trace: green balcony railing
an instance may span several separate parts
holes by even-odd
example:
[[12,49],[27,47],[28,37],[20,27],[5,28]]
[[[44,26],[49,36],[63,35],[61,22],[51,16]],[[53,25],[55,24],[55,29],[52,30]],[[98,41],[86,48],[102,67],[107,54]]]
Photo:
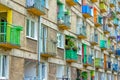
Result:
[[66,60],[69,62],[73,62],[77,61],[78,58],[77,51],[75,51],[71,49],[72,50],[66,50]]
[[100,48],[102,49],[106,49],[107,47],[107,41],[105,40],[100,40]]
[[39,15],[44,15],[46,12],[46,8],[45,7],[46,3],[45,0],[26,0],[27,9],[31,12],[35,14],[41,16]]
[[95,58],[95,67],[98,68],[103,68],[103,59],[99,58]]
[[17,46],[20,46],[20,32],[22,29],[22,27],[21,26],[17,26],[10,24],[6,22],[0,22],[0,45],[3,45],[4,47],[4,44],[9,44]]

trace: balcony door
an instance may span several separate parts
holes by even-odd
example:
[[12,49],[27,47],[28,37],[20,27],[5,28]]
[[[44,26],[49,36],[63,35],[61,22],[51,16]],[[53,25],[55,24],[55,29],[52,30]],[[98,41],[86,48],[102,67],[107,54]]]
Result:
[[42,40],[41,47],[41,52],[46,52],[47,42],[47,27],[43,25],[42,24],[41,31],[41,42]]
[[7,13],[3,12],[1,14],[0,12],[1,17],[0,15],[0,42],[6,42],[6,29],[5,26],[6,28],[6,23],[5,23],[7,20],[6,21]]

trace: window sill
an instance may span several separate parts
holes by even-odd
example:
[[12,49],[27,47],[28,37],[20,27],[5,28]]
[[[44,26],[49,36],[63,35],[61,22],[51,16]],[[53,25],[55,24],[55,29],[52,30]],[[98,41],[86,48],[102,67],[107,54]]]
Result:
[[37,41],[37,39],[27,36],[26,37],[26,38],[36,41]]
[[58,49],[60,49],[64,50],[64,48],[60,47],[57,46]]
[[8,78],[4,77],[0,77],[0,80],[8,80]]

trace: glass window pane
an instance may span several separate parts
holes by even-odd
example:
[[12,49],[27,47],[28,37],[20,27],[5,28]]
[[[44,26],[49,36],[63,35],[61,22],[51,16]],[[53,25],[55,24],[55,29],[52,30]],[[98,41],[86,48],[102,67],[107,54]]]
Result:
[[28,18],[27,21],[26,28],[27,26],[26,31],[27,36],[29,36],[29,23],[30,25]]
[[31,22],[31,37],[34,38],[35,38],[35,24],[32,20]]

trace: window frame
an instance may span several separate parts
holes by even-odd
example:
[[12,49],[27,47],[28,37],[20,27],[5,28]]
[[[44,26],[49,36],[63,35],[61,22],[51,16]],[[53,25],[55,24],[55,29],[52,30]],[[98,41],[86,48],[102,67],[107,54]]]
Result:
[[[28,18],[26,20],[26,37],[34,40],[37,40],[37,35],[38,37],[37,31],[38,33],[37,28],[37,22],[35,20]],[[34,37],[31,37],[31,33],[32,35],[31,30],[32,28],[31,23],[34,22]],[[27,31],[27,27],[29,27],[28,34]],[[29,24],[27,24],[27,22],[29,19]]]
[[[58,32],[57,35],[57,47],[63,49],[64,49],[64,43],[65,45],[64,40],[65,39],[64,34]],[[60,37],[61,35],[61,39]],[[59,43],[60,43],[60,44],[59,45]]]
[[[0,79],[8,79],[9,75],[9,57],[6,55],[0,55],[1,59],[0,57],[0,64],[1,62],[0,67],[0,71],[1,69],[0,75]],[[3,57],[6,56],[6,61],[5,65],[6,63],[5,70],[5,76],[2,75],[3,71],[2,73],[3,69]],[[2,64],[2,65],[1,66],[1,64]],[[7,69],[6,70],[6,68],[7,68]]]

